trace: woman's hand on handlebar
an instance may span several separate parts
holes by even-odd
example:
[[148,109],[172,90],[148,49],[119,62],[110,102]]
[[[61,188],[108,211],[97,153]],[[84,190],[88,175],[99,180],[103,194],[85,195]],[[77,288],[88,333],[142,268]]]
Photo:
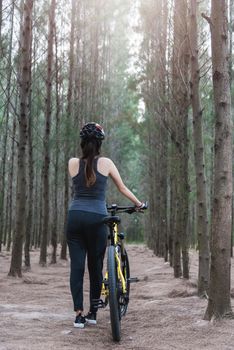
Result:
[[138,212],[142,212],[148,208],[148,202],[142,202],[140,206],[135,206],[135,210]]

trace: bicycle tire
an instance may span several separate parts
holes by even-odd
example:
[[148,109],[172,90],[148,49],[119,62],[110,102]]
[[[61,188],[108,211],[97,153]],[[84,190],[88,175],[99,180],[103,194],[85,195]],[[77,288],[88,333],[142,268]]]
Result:
[[118,298],[118,286],[117,273],[115,255],[115,247],[113,246],[109,246],[108,249],[107,265],[108,275],[109,303],[110,313],[111,322],[112,336],[114,341],[120,341],[121,335],[121,325],[120,314]]
[[125,315],[127,311],[129,301],[130,293],[130,268],[128,256],[126,249],[124,249],[124,253],[121,258],[122,262],[122,272],[126,282],[126,294],[123,298],[123,301],[121,306],[120,307],[121,317]]

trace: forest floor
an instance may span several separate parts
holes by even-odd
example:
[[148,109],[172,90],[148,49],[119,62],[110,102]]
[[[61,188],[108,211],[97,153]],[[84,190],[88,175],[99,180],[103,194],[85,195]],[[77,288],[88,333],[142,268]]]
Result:
[[[97,326],[88,325],[83,329],[73,329],[74,316],[69,287],[69,261],[58,260],[58,264],[40,268],[38,263],[39,257],[39,251],[31,252],[32,270],[24,274],[22,279],[7,276],[10,264],[10,254],[4,251],[0,255],[0,350],[19,350],[23,349],[34,350],[60,350],[64,349],[95,350],[111,349],[125,350],[129,349],[140,350],[201,349],[224,350],[234,349],[234,320],[226,320],[209,322],[202,319],[207,305],[207,300],[196,297],[197,259],[197,252],[190,252],[190,269],[191,279],[187,281],[173,278],[173,272],[169,265],[159,258],[155,257],[151,251],[143,245],[127,245],[130,257],[131,275],[138,277],[140,281],[131,285],[131,298],[127,315],[122,319],[122,338],[119,344],[112,342],[108,308],[99,310]],[[87,274],[84,293],[87,306],[88,294]]]

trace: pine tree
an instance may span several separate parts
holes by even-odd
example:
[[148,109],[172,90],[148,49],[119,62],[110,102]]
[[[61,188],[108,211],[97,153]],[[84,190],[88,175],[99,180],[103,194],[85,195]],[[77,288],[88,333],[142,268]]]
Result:
[[32,31],[32,18],[33,0],[26,0],[24,3],[23,22],[22,27],[21,38],[20,71],[20,82],[19,86],[20,96],[19,127],[18,155],[17,180],[16,216],[16,223],[11,262],[9,274],[11,276],[17,276],[21,277],[22,273],[21,269],[22,265],[22,254],[23,240],[25,232],[26,212],[26,157],[27,135],[29,108],[29,100],[31,84],[30,77],[31,79],[31,53]]
[[228,47],[228,23],[227,19],[228,13],[228,0],[212,0],[211,14],[211,18],[207,18],[210,24],[211,34],[212,58],[212,68],[214,99],[215,117],[214,168],[214,184],[212,210],[211,233],[211,256],[210,277],[208,306],[205,314],[205,318],[210,320],[213,316],[217,318],[223,317],[231,312],[230,288],[230,263],[232,216],[232,130],[231,107],[228,59],[229,56]]

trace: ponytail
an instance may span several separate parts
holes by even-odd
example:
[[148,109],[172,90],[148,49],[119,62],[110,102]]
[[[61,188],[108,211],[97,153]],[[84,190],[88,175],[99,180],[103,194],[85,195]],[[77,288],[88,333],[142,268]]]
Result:
[[96,156],[100,154],[101,142],[100,140],[93,138],[89,138],[91,139],[86,139],[81,141],[81,145],[83,156],[82,154],[82,159],[86,159],[85,168],[85,175],[86,187],[90,187],[95,184],[96,180],[96,175],[94,171],[93,165],[93,161]]

